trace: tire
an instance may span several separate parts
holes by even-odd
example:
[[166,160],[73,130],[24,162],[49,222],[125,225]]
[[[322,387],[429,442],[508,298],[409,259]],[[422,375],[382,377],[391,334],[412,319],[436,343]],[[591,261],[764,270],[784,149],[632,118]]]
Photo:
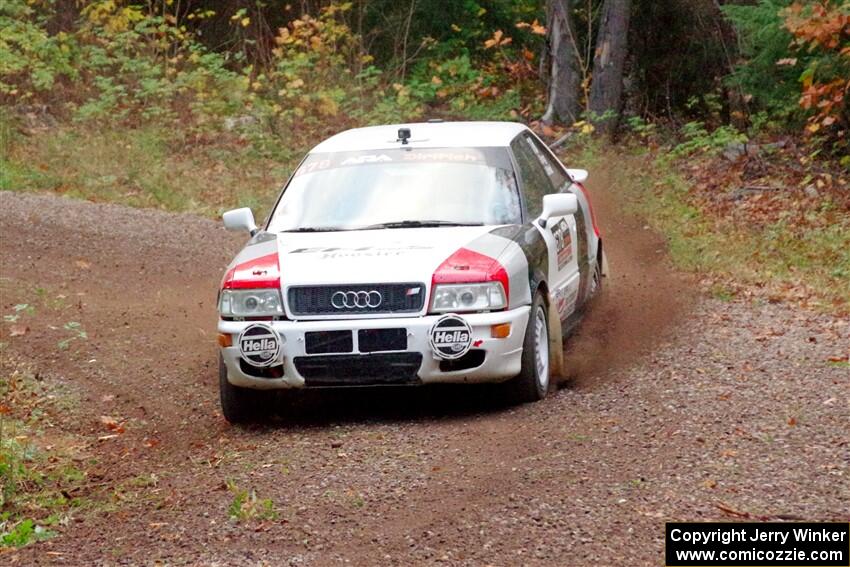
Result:
[[232,424],[238,424],[247,423],[259,420],[265,417],[267,412],[269,392],[234,386],[228,380],[226,366],[219,352],[219,375],[220,401],[223,414],[226,420]]
[[549,353],[549,338],[548,309],[539,290],[535,295],[532,304],[524,340],[520,374],[509,382],[509,392],[512,399],[519,403],[526,403],[538,401],[547,396],[551,382],[551,369]]

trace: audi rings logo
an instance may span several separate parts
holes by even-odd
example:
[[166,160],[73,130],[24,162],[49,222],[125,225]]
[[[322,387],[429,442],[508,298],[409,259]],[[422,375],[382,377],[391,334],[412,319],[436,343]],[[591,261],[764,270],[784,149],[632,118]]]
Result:
[[383,300],[381,293],[375,290],[369,291],[346,291],[348,292],[338,291],[331,296],[331,305],[336,309],[375,309],[379,307]]

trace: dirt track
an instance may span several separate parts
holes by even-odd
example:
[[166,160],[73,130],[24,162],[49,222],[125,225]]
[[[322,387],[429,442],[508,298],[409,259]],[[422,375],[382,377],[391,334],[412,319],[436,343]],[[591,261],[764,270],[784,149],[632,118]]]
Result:
[[[659,238],[617,210],[603,178],[592,185],[615,274],[603,300],[571,344],[568,361],[573,375],[550,399],[535,405],[504,408],[483,388],[380,390],[311,396],[283,409],[281,421],[248,428],[229,427],[220,415],[217,401],[214,298],[221,273],[240,241],[209,220],[49,197],[0,193],[0,306],[5,314],[38,286],[69,299],[61,314],[42,309],[32,316],[26,336],[1,335],[10,357],[32,364],[53,383],[66,383],[81,399],[55,426],[80,436],[97,462],[88,473],[93,486],[126,487],[112,507],[74,520],[57,538],[0,556],[2,564],[110,564],[323,565],[330,564],[661,565],[665,520],[731,520],[728,509],[754,517],[850,520],[850,373],[826,361],[847,351],[850,331],[846,322],[781,306],[729,303],[697,297],[686,282],[668,272]],[[274,501],[278,520],[240,524],[228,521],[229,482]],[[71,315],[90,335],[64,352],[56,349],[62,325]],[[102,414],[127,419],[125,434],[103,441]],[[154,474],[157,482],[141,487],[131,481]]]

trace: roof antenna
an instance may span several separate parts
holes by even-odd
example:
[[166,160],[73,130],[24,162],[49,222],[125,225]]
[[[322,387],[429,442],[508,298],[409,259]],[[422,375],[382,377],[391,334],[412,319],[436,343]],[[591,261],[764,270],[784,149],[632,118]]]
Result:
[[397,141],[401,141],[402,145],[408,145],[408,140],[411,136],[411,130],[408,128],[400,128],[398,131],[398,137]]

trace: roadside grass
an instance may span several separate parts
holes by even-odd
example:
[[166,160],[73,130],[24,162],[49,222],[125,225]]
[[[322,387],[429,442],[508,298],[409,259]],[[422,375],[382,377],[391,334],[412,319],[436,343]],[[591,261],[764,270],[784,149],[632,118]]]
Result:
[[88,477],[82,466],[90,460],[83,450],[85,443],[72,435],[58,432],[51,422],[51,413],[67,406],[68,392],[56,392],[54,388],[48,388],[31,370],[4,357],[0,362],[0,490],[0,549],[18,547],[51,537],[75,515],[94,506],[94,501],[88,497]]
[[608,171],[611,185],[622,198],[621,208],[638,216],[666,239],[672,261],[680,269],[697,274],[708,292],[724,301],[743,295],[772,302],[791,301],[820,310],[844,314],[850,312],[850,217],[826,197],[819,206],[805,211],[804,222],[800,222],[790,213],[780,212],[778,220],[771,222],[748,222],[743,213],[715,209],[701,196],[697,196],[681,170],[682,162],[671,159],[661,151],[653,152],[637,145],[606,147],[594,141],[588,141],[569,149],[567,162],[576,166]]
[[228,515],[231,521],[241,523],[253,521],[272,521],[278,518],[274,503],[270,498],[258,498],[255,489],[244,489],[239,487],[234,481],[228,480],[226,483],[227,488],[233,495],[232,501],[228,507]]
[[11,118],[0,115],[0,190],[31,192],[51,192],[97,202],[106,202],[215,216],[228,209],[239,206],[251,206],[260,212],[270,206],[301,154],[284,143],[265,140],[261,143],[251,138],[252,134],[188,132],[159,125],[130,128],[73,124],[67,124],[50,129],[23,131]]

